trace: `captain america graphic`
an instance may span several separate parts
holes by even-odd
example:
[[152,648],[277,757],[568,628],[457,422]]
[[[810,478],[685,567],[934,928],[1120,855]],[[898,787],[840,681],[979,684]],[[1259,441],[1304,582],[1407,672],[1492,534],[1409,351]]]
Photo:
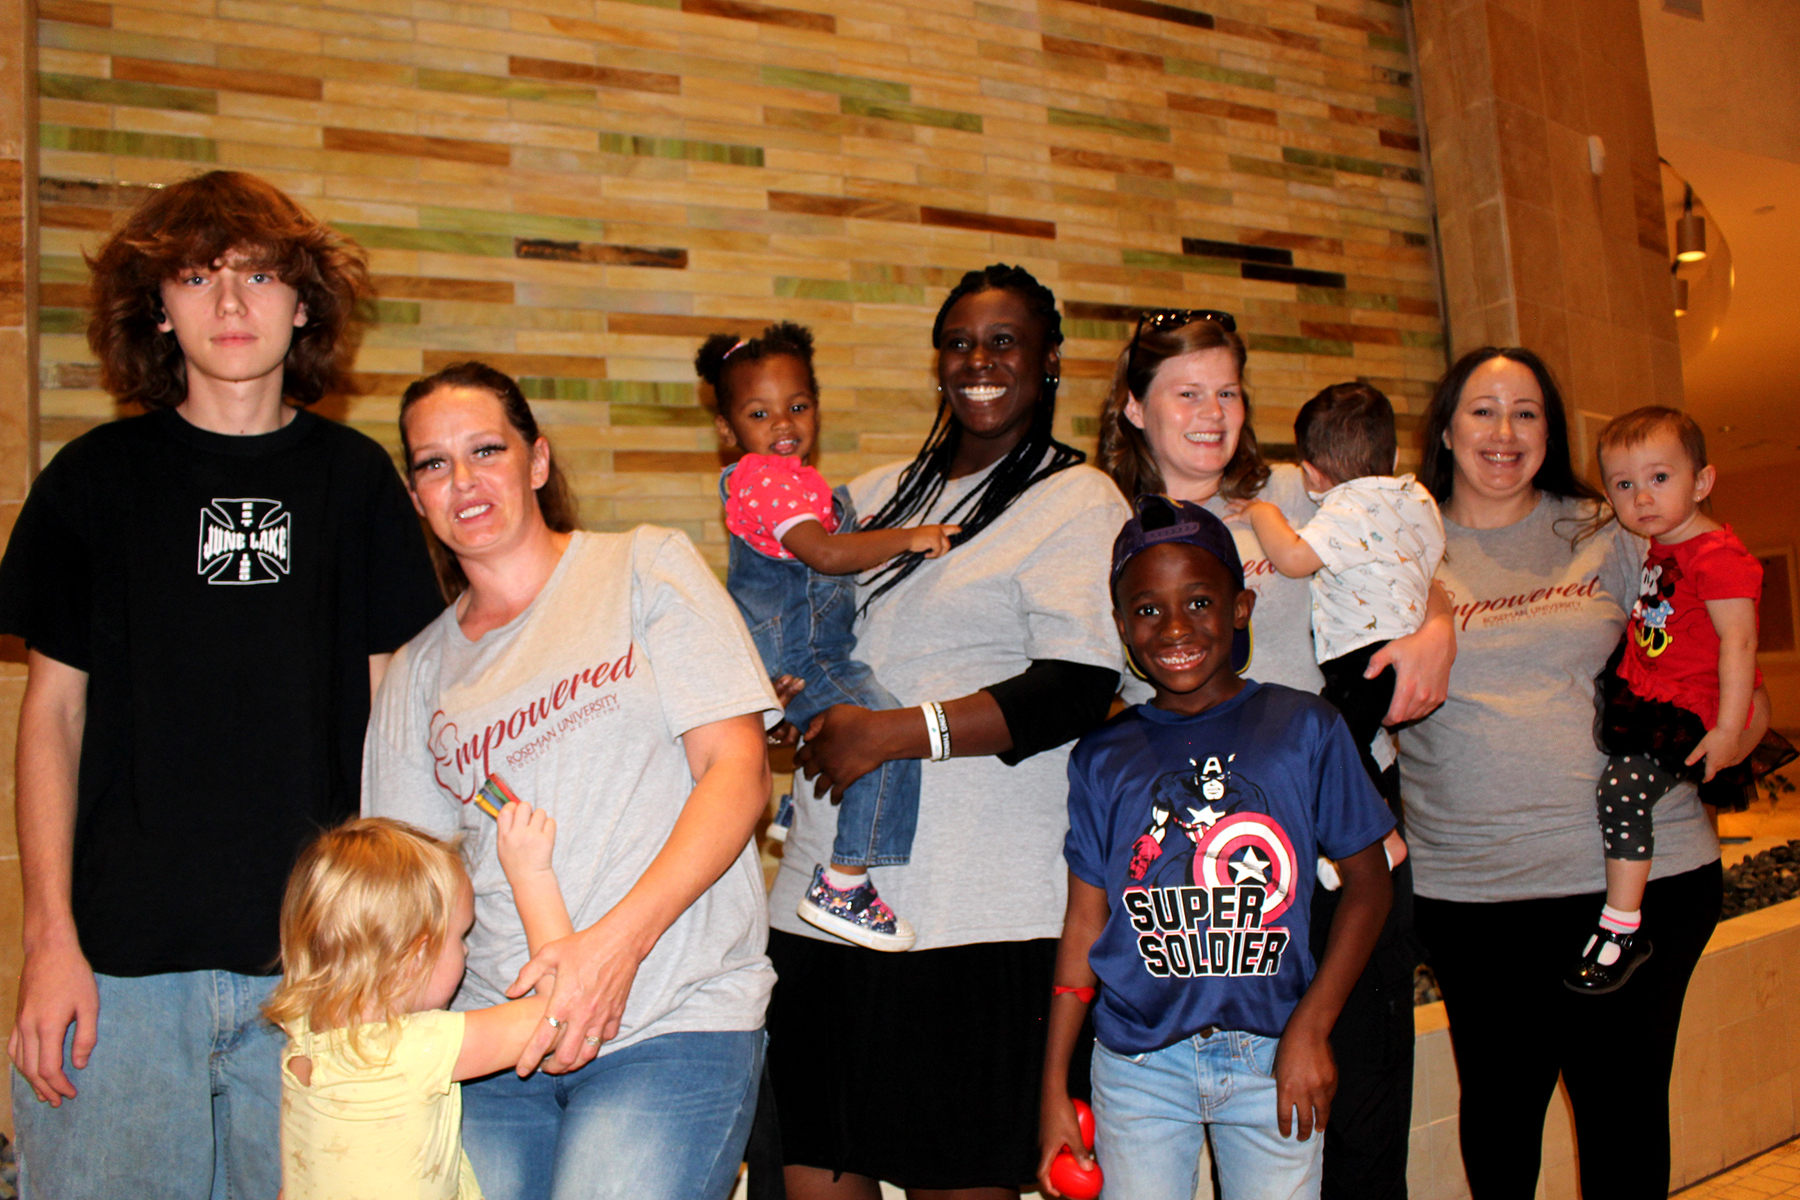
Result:
[[1150,825],[1134,840],[1128,878],[1149,887],[1217,887],[1251,884],[1266,889],[1265,919],[1286,908],[1293,892],[1297,862],[1288,833],[1271,817],[1265,797],[1255,783],[1230,770],[1235,754],[1189,757],[1187,769],[1162,775],[1154,783]]

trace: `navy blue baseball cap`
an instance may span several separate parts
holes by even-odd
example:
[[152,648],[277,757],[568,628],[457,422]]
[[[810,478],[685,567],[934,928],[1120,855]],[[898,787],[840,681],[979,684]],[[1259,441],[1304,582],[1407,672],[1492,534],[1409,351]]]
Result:
[[[1130,560],[1154,545],[1171,542],[1189,544],[1210,553],[1223,564],[1240,590],[1245,586],[1244,570],[1233,536],[1222,521],[1199,505],[1159,495],[1138,497],[1134,504],[1134,514],[1123,526],[1114,543],[1108,589],[1114,588]],[[1235,630],[1232,652],[1232,667],[1241,674],[1250,660],[1252,642],[1250,629]]]

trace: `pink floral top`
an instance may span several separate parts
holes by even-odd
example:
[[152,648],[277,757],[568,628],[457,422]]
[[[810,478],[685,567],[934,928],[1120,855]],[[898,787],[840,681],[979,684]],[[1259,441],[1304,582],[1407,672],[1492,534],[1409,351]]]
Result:
[[781,538],[802,521],[818,520],[829,534],[836,532],[837,521],[831,489],[821,474],[796,457],[749,454],[741,459],[727,480],[726,529],[768,557],[791,560],[794,556],[781,545]]

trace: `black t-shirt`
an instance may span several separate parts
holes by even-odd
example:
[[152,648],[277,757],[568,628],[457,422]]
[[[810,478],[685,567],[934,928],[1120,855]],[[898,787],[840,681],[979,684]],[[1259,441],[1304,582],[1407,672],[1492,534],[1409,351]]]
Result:
[[128,976],[206,969],[270,973],[278,956],[278,915],[285,882],[299,848],[313,833],[356,812],[369,696],[368,656],[398,649],[443,609],[415,514],[388,455],[368,437],[303,410],[276,433],[239,437],[202,431],[171,410],[101,425],[65,447],[42,472],[23,507],[0,567],[0,632],[18,634],[32,649],[88,673],[87,710],[80,762],[71,900],[82,947],[96,972]]

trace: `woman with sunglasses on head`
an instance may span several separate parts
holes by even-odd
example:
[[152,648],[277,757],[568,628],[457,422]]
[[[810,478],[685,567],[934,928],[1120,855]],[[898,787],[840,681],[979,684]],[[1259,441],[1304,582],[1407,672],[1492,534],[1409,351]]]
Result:
[[[1317,512],[1298,465],[1267,463],[1259,450],[1243,376],[1248,353],[1231,314],[1214,310],[1148,310],[1119,360],[1101,418],[1100,463],[1128,497],[1158,493],[1200,504],[1224,520],[1237,542],[1248,587],[1257,594],[1248,676],[1315,692],[1323,687],[1312,636],[1310,581],[1285,576],[1272,565],[1239,507],[1251,498],[1270,502],[1297,530]],[[1393,908],[1376,951],[1337,1023],[1332,1042],[1340,1077],[1326,1133],[1324,1197],[1382,1200],[1403,1195],[1411,1103],[1413,943],[1410,932],[1410,870],[1404,861],[1395,871]],[[1384,719],[1390,725],[1420,719],[1443,702],[1456,649],[1449,600],[1434,584],[1425,621],[1417,633],[1395,639],[1371,658],[1369,674],[1394,670],[1394,699]],[[1337,896],[1316,888],[1311,928],[1328,930]],[[1148,689],[1128,680],[1126,699],[1143,699]]]
[[[878,1179],[943,1200],[1013,1198],[1035,1175],[1039,1076],[1064,900],[1068,744],[1106,718],[1122,659],[1106,593],[1111,544],[1129,512],[1110,481],[1052,435],[1062,335],[1054,294],[1021,268],[999,264],[968,273],[946,299],[933,330],[940,398],[935,425],[915,459],[872,470],[848,485],[855,506],[879,529],[944,523],[962,527],[943,556],[903,555],[860,583],[857,652],[905,707],[883,710],[836,704],[812,722],[796,761],[813,784],[797,786],[795,819],[771,898],[770,954],[779,978],[769,1012],[771,1067],[790,1200],[879,1200]],[[881,892],[916,928],[914,949],[881,954],[821,933],[795,911],[834,835],[833,796],[886,761],[923,759],[914,849],[908,865],[882,868]]]

